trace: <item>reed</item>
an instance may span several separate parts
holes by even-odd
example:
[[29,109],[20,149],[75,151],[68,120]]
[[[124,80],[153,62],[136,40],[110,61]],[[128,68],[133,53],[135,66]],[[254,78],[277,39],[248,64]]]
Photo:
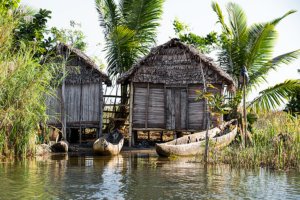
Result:
[[49,63],[41,65],[41,59],[34,58],[35,52],[35,46],[27,43],[20,42],[21,45],[16,50],[14,46],[13,34],[14,30],[18,22],[18,18],[16,18],[12,15],[7,14],[6,16],[0,16],[0,155],[8,156],[17,155],[25,155],[33,151],[37,136],[39,133],[39,124],[47,121],[45,98],[46,98],[46,94],[51,94],[52,88],[50,84],[56,69],[53,64]]
[[212,162],[221,162],[231,164],[232,166],[243,167],[266,167],[276,169],[281,169],[285,170],[293,168],[299,170],[300,168],[300,119],[283,112],[270,112],[259,114],[258,120],[253,127],[253,144],[243,148],[236,142],[220,151],[212,149],[210,156]]

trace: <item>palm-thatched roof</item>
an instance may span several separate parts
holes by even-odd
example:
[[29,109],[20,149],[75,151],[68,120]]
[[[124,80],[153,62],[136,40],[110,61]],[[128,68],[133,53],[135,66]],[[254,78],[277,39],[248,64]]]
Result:
[[70,55],[71,53],[73,54],[77,57],[88,67],[92,69],[101,77],[103,82],[105,82],[106,85],[111,86],[111,81],[107,75],[101,71],[100,70],[99,66],[96,65],[94,61],[83,52],[80,50],[69,45],[62,43],[61,43],[57,45],[57,51],[59,54],[63,54],[63,52],[68,52]]
[[[160,63],[161,63],[159,67],[173,66],[175,65],[179,66],[183,70],[191,65],[195,66],[196,71],[200,71],[198,70],[201,65],[218,75],[219,79],[227,85],[232,90],[234,90],[235,86],[234,80],[231,77],[231,76],[221,69],[221,67],[214,63],[212,59],[205,55],[201,53],[195,48],[189,45],[182,43],[178,38],[174,38],[166,43],[156,47],[151,50],[149,54],[133,65],[133,67],[122,75],[116,82],[123,84],[127,82],[130,82],[135,73],[142,67],[152,67]],[[201,80],[194,80],[194,82],[201,82]]]

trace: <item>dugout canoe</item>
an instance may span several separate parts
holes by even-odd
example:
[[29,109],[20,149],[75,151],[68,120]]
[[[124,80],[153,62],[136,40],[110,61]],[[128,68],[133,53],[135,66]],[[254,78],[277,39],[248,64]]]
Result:
[[101,137],[94,142],[93,147],[94,153],[100,155],[118,155],[120,152],[123,146],[124,142],[124,138],[122,134],[120,132],[116,131],[113,133],[111,133],[105,136]]
[[[164,143],[156,144],[155,148],[157,153],[159,156],[168,157],[173,155],[176,156],[192,156],[196,155],[203,154],[205,150],[205,139],[206,131],[200,132],[184,136],[180,138]],[[210,143],[212,143],[215,148],[221,148],[231,143],[234,139],[237,133],[237,129],[236,120],[230,120],[232,121],[226,122],[219,126],[209,130],[208,134],[210,139]]]

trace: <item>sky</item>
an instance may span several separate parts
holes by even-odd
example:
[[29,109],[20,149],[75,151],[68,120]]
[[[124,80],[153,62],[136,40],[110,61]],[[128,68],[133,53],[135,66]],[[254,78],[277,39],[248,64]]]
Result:
[[[95,0],[21,0],[21,3],[37,9],[42,8],[52,11],[52,17],[48,23],[48,27],[69,28],[70,19],[81,24],[81,29],[86,36],[86,40],[88,44],[87,54],[92,57],[96,56],[105,61],[105,53],[103,52],[104,40],[102,30],[99,25],[98,14],[95,8]],[[289,10],[297,10],[299,11],[289,16],[278,24],[277,29],[279,34],[274,53],[275,56],[298,49],[300,49],[300,0],[234,0],[230,1],[226,0],[217,0],[225,15],[225,5],[229,2],[235,2],[242,6],[246,13],[248,20],[248,24],[252,24],[256,22],[264,22],[281,16]],[[217,18],[211,7],[211,0],[166,0],[164,4],[163,14],[160,27],[158,28],[157,45],[163,44],[171,38],[175,36],[172,24],[173,20],[177,17],[181,21],[189,25],[192,32],[203,36],[214,30],[219,30],[219,26],[216,22]],[[268,84],[263,84],[259,89],[250,96],[253,98],[258,94],[259,90],[276,84],[282,82],[287,79],[295,79],[300,78],[300,74],[296,72],[300,67],[300,59],[287,66],[282,66],[276,71],[270,72],[268,76]]]

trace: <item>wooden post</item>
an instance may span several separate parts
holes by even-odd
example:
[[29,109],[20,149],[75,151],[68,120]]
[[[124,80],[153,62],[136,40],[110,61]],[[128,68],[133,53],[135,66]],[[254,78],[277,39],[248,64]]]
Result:
[[[205,149],[204,160],[206,164],[208,161],[208,154],[209,142],[208,144],[209,140],[208,133],[210,126],[210,114],[208,109],[207,100],[208,99],[204,99],[206,120],[207,127],[206,125],[205,145]],[[204,93],[208,92],[207,91],[206,83],[204,73],[203,68],[201,64],[201,59],[200,61],[200,65],[202,77],[203,85],[204,88],[203,89]]]
[[134,97],[133,92],[134,92],[133,88],[133,84],[131,81],[130,86],[130,103],[129,107],[130,105],[129,110],[130,110],[129,113],[129,146],[130,148],[133,144],[134,146],[134,143],[132,135],[132,129],[133,123],[132,125],[133,113],[133,95]]
[[186,98],[186,130],[189,130],[189,88],[187,84],[186,89],[186,93],[187,91]]
[[147,83],[147,88],[146,101],[146,105],[145,120],[145,127],[147,130],[148,126],[148,115],[149,101],[149,95],[150,97],[149,93],[150,89],[149,88],[149,83]]
[[102,135],[102,129],[103,121],[102,123],[103,117],[103,95],[102,84],[102,80],[99,85],[99,132],[98,130],[97,138],[100,138]]
[[65,64],[63,67],[63,75],[64,77],[62,82],[61,95],[61,115],[62,131],[62,135],[64,140],[66,140],[66,118],[65,101],[65,77],[66,79],[65,74],[66,74],[65,71]]
[[79,141],[81,145],[82,140],[81,142],[82,138],[82,124],[81,126],[82,118],[82,114],[83,110],[82,106],[83,108],[82,101],[82,90],[83,88],[82,81],[80,78],[80,102],[79,117],[80,128],[79,131]]

